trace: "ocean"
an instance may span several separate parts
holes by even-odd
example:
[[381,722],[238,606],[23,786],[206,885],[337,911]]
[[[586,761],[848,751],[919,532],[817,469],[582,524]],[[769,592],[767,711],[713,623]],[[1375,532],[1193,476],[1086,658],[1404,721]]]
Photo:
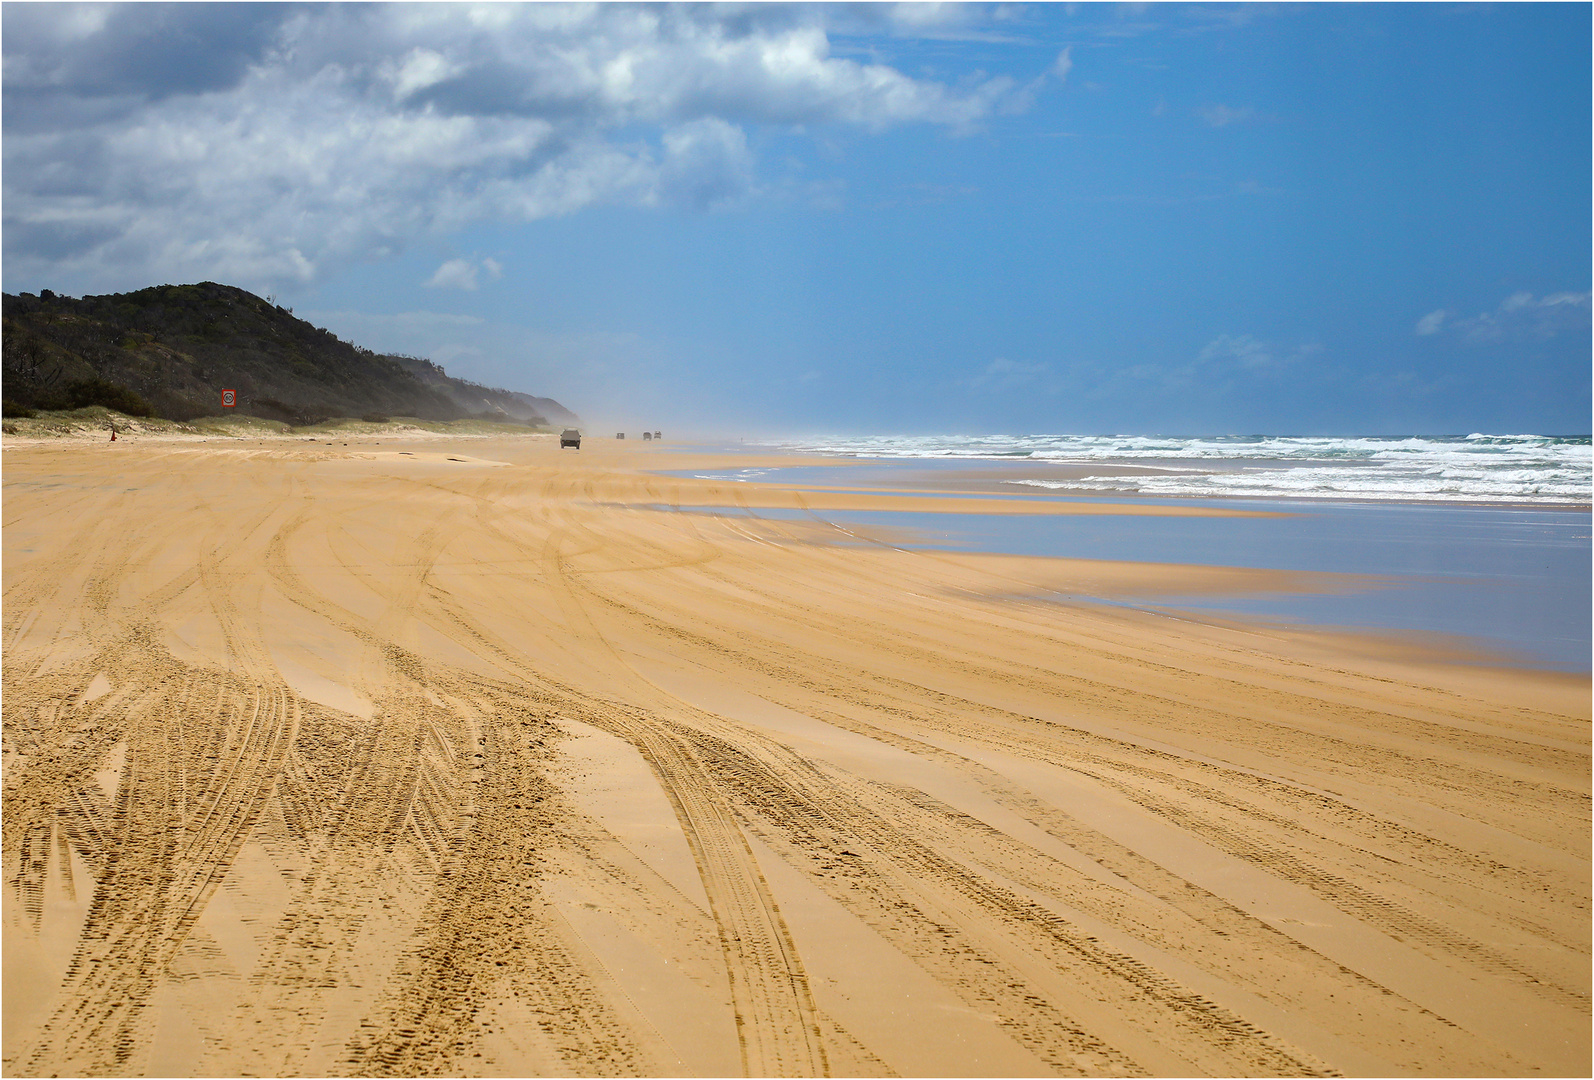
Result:
[[881,459],[932,461],[993,461],[1076,467],[1070,476],[1014,477],[1005,483],[1063,493],[1140,494],[1170,496],[1283,496],[1291,498],[1537,504],[1588,504],[1594,496],[1594,450],[1589,437],[1473,434],[1464,437],[1432,438],[1225,436],[1190,438],[1139,436],[1024,435],[1012,436],[876,436],[774,440],[768,446],[794,452]]
[[1367,576],[1368,588],[1336,594],[1149,598],[1138,606],[1220,610],[1275,622],[1439,635],[1504,662],[1574,671],[1590,670],[1594,544],[1589,511],[1593,468],[1590,439],[1523,435],[1474,435],[1450,439],[1232,437],[1179,439],[1132,436],[1039,436],[853,437],[768,442],[764,449],[856,459],[854,464],[684,472],[678,475],[867,490],[933,489],[1067,501],[1156,502],[1282,511],[1276,518],[980,515],[891,511],[824,512],[823,518],[848,527],[889,527],[905,546],[1049,556],[1335,572]]

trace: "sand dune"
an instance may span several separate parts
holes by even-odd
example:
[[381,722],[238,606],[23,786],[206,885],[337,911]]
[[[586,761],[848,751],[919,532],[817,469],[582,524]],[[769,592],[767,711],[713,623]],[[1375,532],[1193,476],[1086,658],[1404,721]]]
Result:
[[[579,453],[531,438],[371,447],[265,442],[10,446],[4,455],[4,1056],[7,1075],[1328,1075],[1586,1075],[1590,1069],[1589,679],[1446,663],[1379,642],[1187,620],[1076,599],[1086,594],[1328,587],[1310,576],[906,551],[825,525],[820,510],[873,497],[662,477],[685,459],[595,440]],[[718,505],[815,509],[802,523],[660,509]]]

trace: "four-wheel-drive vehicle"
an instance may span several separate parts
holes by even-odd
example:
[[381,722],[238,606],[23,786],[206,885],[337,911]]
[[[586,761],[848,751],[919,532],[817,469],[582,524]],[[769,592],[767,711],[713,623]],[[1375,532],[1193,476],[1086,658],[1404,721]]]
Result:
[[577,429],[565,429],[560,436],[560,445],[561,449],[568,447],[580,448],[581,435]]

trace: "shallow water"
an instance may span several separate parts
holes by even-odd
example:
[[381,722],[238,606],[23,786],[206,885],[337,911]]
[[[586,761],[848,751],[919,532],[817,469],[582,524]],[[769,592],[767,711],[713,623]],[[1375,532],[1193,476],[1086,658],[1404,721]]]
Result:
[[1274,500],[1223,500],[1222,505],[1245,509],[1291,509],[1296,515],[1277,518],[1184,518],[1133,516],[1029,516],[884,513],[844,515],[859,524],[890,524],[920,529],[927,546],[1031,555],[1236,566],[1380,575],[1388,584],[1345,594],[1295,594],[1261,597],[1165,598],[1178,606],[1214,608],[1322,625],[1402,629],[1467,636],[1530,662],[1570,670],[1590,669],[1590,517],[1584,513],[1367,504],[1305,504]]
[[[1286,622],[1463,636],[1482,648],[1519,663],[1572,671],[1591,670],[1591,519],[1588,511],[1290,499],[1117,499],[1111,502],[1171,504],[1285,512],[1287,516],[1256,518],[1119,515],[981,515],[904,512],[826,511],[817,516],[847,526],[903,528],[918,539],[907,546],[1059,557],[1234,566],[1376,575],[1377,586],[1349,593],[1216,597],[1165,597],[1146,604],[1221,610]],[[736,479],[859,484],[889,479],[891,468],[858,470],[811,467]],[[810,515],[759,510],[763,517],[800,518]],[[1056,496],[1060,501],[1102,501]]]

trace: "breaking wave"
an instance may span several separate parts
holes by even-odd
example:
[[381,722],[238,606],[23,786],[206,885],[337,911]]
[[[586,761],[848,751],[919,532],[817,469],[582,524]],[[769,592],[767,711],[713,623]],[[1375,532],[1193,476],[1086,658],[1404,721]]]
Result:
[[[790,440],[772,444],[788,450],[829,455],[895,459],[953,459],[1018,461],[1087,467],[1085,473],[1067,478],[1015,478],[1010,483],[1062,492],[1202,496],[1282,496],[1305,498],[1573,504],[1590,502],[1594,487],[1594,454],[1589,437],[1473,434],[1454,438],[1209,437],[1175,438],[1144,436],[878,436]],[[1138,466],[1155,472],[1090,475],[1090,465]]]

